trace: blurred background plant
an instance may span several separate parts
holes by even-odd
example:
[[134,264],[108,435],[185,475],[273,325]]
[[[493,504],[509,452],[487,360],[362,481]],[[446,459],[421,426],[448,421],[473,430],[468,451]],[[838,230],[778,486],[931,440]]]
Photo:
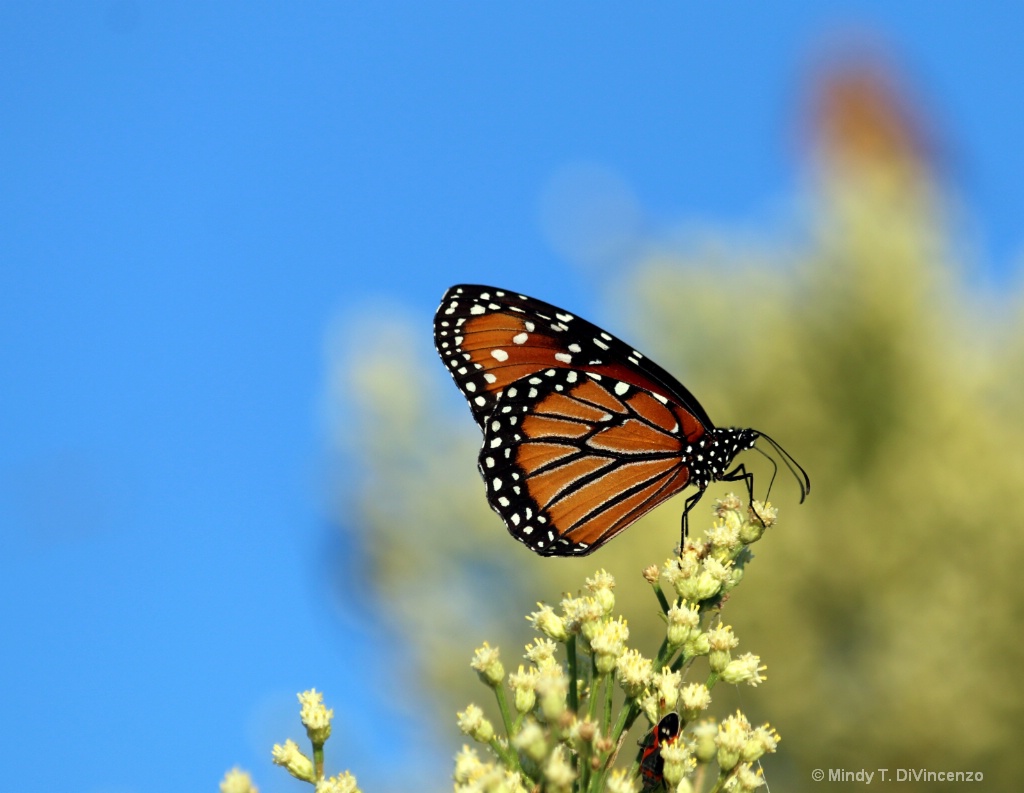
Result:
[[[759,548],[758,598],[742,598],[730,608],[730,620],[773,670],[772,682],[745,711],[756,724],[764,713],[787,739],[778,754],[764,761],[769,782],[785,790],[804,785],[811,767],[912,767],[984,770],[986,782],[1006,790],[1024,771],[1024,760],[1014,745],[1024,730],[1024,707],[1016,681],[1023,659],[1018,627],[1024,608],[1020,514],[1024,476],[1024,348],[1019,293],[993,307],[968,288],[956,209],[941,176],[947,160],[905,92],[878,59],[856,59],[830,66],[812,92],[804,228],[780,228],[776,237],[738,242],[729,230],[708,230],[699,238],[648,237],[624,250],[598,276],[606,292],[606,315],[588,318],[615,329],[687,384],[719,424],[760,427],[781,441],[811,474],[814,494],[800,509],[790,482],[780,476],[770,496],[785,509],[786,525]],[[338,455],[358,461],[358,478],[338,480],[337,523],[353,556],[339,559],[338,580],[368,585],[378,611],[415,651],[416,669],[436,699],[438,725],[471,696],[463,667],[466,651],[487,636],[511,647],[528,639],[521,616],[537,591],[569,591],[594,561],[540,559],[513,541],[487,506],[474,464],[480,434],[425,342],[430,330],[412,323],[375,328],[337,347],[333,391],[351,418],[338,436]],[[596,557],[621,583],[619,602],[641,632],[652,630],[660,615],[644,603],[639,571],[657,547],[667,551],[677,542],[680,503],[669,502]],[[532,292],[512,275],[499,286]],[[453,727],[448,745],[460,745]]]

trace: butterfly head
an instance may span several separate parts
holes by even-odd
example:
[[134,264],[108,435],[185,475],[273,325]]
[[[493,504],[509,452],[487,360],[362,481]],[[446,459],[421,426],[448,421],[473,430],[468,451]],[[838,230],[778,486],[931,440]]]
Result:
[[[731,470],[727,470],[735,456],[748,449],[753,449],[764,456],[772,463],[773,471],[767,491],[770,492],[778,467],[778,459],[791,472],[798,483],[801,494],[801,502],[805,499],[810,489],[809,477],[806,472],[792,456],[767,434],[756,430],[737,428],[721,428],[712,431],[710,443],[715,446],[717,458],[712,469],[713,479],[727,481],[743,481],[747,486],[749,499],[753,500],[753,475],[741,464]],[[756,444],[763,439],[768,446],[769,450],[762,449]]]
[[692,476],[694,482],[702,491],[713,481],[730,478],[729,469],[734,458],[743,451],[753,448],[760,435],[756,430],[740,428],[715,428],[708,433],[690,453]]

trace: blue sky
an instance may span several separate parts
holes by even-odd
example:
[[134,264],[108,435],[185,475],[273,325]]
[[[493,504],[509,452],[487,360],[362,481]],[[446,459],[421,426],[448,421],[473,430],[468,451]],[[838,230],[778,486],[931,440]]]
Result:
[[539,217],[542,197],[556,175],[579,162],[603,166],[629,186],[654,228],[688,218],[751,229],[774,224],[800,184],[796,121],[807,70],[835,31],[851,24],[882,36],[953,154],[947,178],[970,213],[970,250],[982,282],[1014,281],[1024,248],[1024,106],[1020,101],[1024,12],[1018,3],[924,3],[624,3],[163,3],[140,0],[75,3],[0,1],[0,607],[1,743],[19,755],[0,775],[5,790],[31,789],[45,779],[92,793],[150,793],[210,789],[235,762],[254,770],[264,792],[296,789],[267,759],[270,742],[299,736],[293,694],[309,685],[324,688],[338,715],[336,761],[356,771],[367,790],[395,781],[395,750],[444,789],[451,747],[432,744],[430,729],[387,694],[405,662],[377,632],[336,619],[323,560],[329,533],[323,488],[328,440],[322,412],[328,330],[366,305],[405,304],[425,325],[445,287],[466,280],[511,286],[601,319],[595,301],[600,289],[547,242]]

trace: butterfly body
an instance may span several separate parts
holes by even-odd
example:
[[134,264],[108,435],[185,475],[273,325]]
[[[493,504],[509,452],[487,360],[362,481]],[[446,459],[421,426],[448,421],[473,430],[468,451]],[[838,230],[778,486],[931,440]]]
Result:
[[664,788],[664,780],[663,776],[664,760],[661,755],[661,746],[675,742],[681,730],[681,721],[677,713],[671,712],[662,718],[640,744],[639,762],[641,778],[643,782],[642,792],[647,793]]
[[716,428],[697,400],[677,380],[633,348],[585,320],[542,301],[491,287],[462,285],[449,288],[436,314],[434,329],[436,347],[485,435],[478,464],[490,503],[513,536],[541,555],[587,555],[666,499],[695,484],[697,491],[687,502],[687,512],[712,481],[731,478],[753,483],[744,469],[728,470],[736,454],[753,446],[761,434],[751,429]]

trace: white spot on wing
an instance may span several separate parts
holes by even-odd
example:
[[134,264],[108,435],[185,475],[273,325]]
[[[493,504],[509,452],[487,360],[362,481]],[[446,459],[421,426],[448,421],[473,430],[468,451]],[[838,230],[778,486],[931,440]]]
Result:
[[499,349],[491,350],[491,356],[497,360],[503,362],[507,360],[509,356],[507,352],[503,350]]
[[563,363],[571,363],[572,359],[571,355],[567,353],[556,353],[554,357],[557,360]]
[[512,340],[514,343],[520,345],[525,343],[529,338],[527,333],[521,332],[513,337]]
[[624,382],[619,382],[615,385],[614,390],[617,395],[621,396],[628,392],[629,388],[628,384]]
[[480,315],[485,313],[486,309],[482,305],[476,304],[470,308],[470,313],[474,315]]

